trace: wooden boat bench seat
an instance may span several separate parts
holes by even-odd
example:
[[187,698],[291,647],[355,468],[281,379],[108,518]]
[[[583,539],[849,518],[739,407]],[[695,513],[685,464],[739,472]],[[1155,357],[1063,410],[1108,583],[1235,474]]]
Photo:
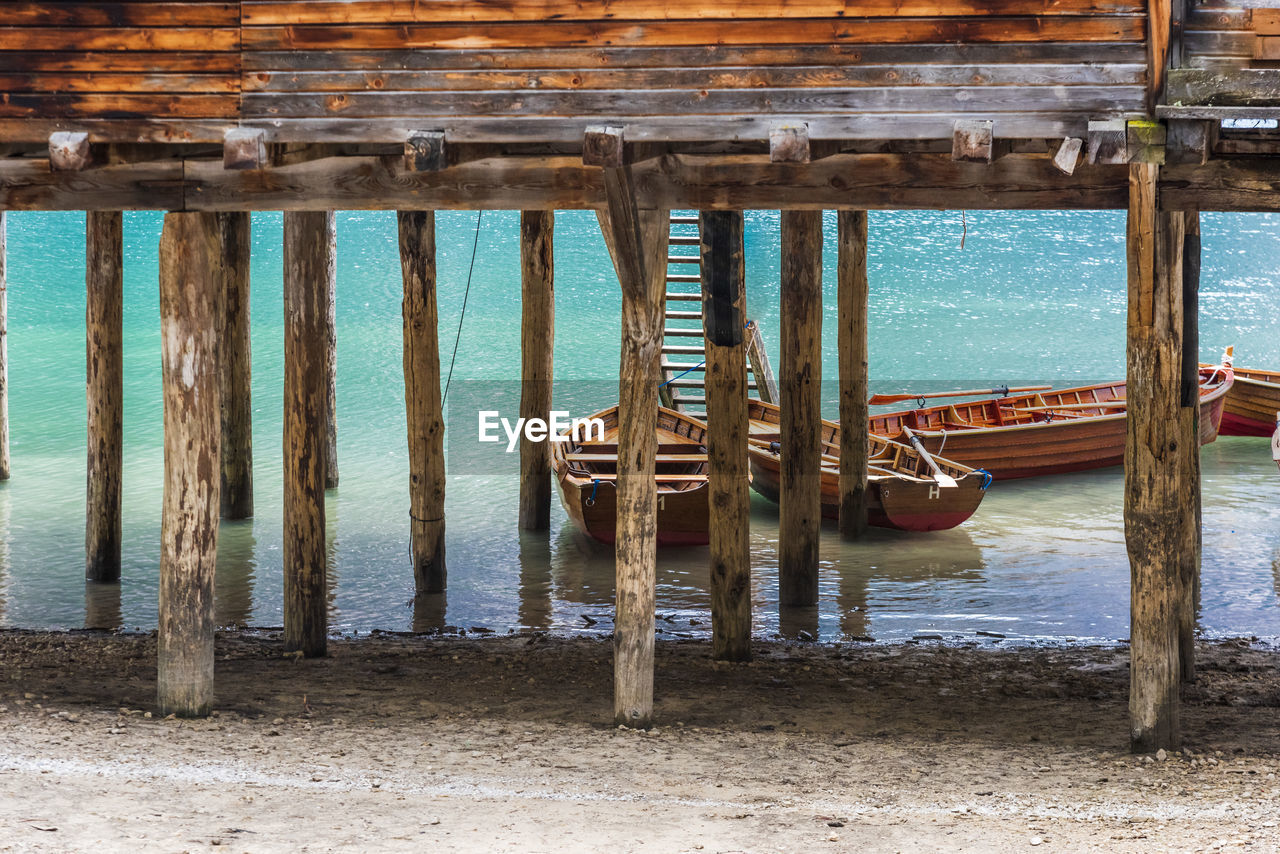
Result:
[[[617,455],[608,453],[570,453],[565,455],[565,459],[570,462],[597,463],[616,463]],[[660,464],[667,463],[695,463],[708,461],[708,455],[704,453],[697,454],[693,453],[687,454],[660,454],[656,455],[656,462]]]
[[[655,480],[661,483],[706,483],[709,475],[704,474],[654,474]],[[618,475],[614,473],[593,473],[571,472],[572,476],[592,481],[611,482],[616,481]]]

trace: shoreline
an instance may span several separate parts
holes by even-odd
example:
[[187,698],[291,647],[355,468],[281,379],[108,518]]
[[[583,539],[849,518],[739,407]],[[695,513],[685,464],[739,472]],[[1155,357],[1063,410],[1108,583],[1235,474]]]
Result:
[[1150,759],[1127,754],[1128,653],[1122,648],[963,648],[930,644],[844,645],[755,642],[756,660],[743,665],[712,662],[705,642],[658,641],[654,730],[643,733],[611,725],[612,646],[604,641],[534,635],[474,638],[370,637],[331,640],[327,659],[296,660],[267,637],[218,633],[215,713],[204,721],[151,717],[155,686],[153,638],[86,631],[67,633],[0,631],[0,851],[232,849],[238,851],[472,850],[771,851],[825,846],[827,850],[1004,849],[1034,845],[1073,851],[1280,850],[1280,671],[1275,653],[1241,641],[1199,644],[1199,678],[1183,695],[1185,752]]

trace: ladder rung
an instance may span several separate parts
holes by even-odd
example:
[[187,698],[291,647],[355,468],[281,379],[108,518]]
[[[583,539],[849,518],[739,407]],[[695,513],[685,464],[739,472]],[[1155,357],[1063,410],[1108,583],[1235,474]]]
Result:
[[700,238],[697,236],[669,236],[669,244],[675,246],[696,246],[700,245]]
[[[690,388],[705,389],[705,384],[703,379],[695,379],[682,378],[678,379],[673,379],[668,381],[667,386],[674,388]],[[756,383],[749,381],[747,385],[748,390],[753,390],[757,388]]]
[[670,337],[693,337],[702,338],[704,334],[702,329],[698,328],[687,329],[675,328],[663,328],[663,335]]
[[701,283],[701,276],[697,274],[668,274],[665,280],[669,283]]
[[[672,374],[678,374],[688,371],[705,371],[705,365],[701,364],[668,362],[664,360],[661,364],[661,368],[665,371]],[[748,380],[748,388],[757,388],[756,384],[754,380]],[[705,351],[699,350],[695,353],[681,354],[686,355],[703,355]],[[746,366],[748,375],[754,375],[750,364]],[[667,352],[664,348],[663,353]]]
[[667,292],[664,298],[670,301],[700,301],[702,297],[700,293],[689,293]]
[[673,395],[673,402],[684,405],[694,405],[705,406],[706,402],[705,396],[693,396]]
[[660,353],[672,355],[689,355],[700,356],[704,355],[704,348],[700,345],[696,346],[688,345],[663,345]]
[[700,264],[700,256],[695,255],[691,256],[669,255],[667,260],[669,264]]
[[668,319],[691,320],[702,320],[702,311],[697,311],[668,310],[664,315]]
[[681,215],[673,214],[670,218],[670,223],[683,224],[697,224],[700,218],[696,215]]

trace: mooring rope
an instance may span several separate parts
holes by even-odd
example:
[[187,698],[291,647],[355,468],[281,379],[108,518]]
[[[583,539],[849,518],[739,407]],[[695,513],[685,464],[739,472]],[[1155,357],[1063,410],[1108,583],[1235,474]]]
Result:
[[454,368],[469,295],[469,291],[477,255],[478,242],[483,211],[478,209],[473,247],[464,293],[457,332],[450,363],[446,384],[441,403],[442,409],[446,401]]
[[705,360],[691,367],[681,373],[661,383],[658,388],[661,389],[671,382],[680,378],[704,366],[705,364]]

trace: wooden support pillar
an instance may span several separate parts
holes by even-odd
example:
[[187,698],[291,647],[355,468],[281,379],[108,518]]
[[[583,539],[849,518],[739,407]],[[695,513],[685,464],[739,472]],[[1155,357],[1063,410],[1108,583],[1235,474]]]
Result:
[[846,539],[859,539],[867,530],[868,479],[867,470],[869,451],[868,426],[869,421],[868,356],[868,216],[866,211],[842,210],[838,212],[838,296],[839,326],[838,341],[841,442],[839,484],[839,530]]
[[446,589],[447,573],[445,559],[445,484],[444,429],[440,391],[440,366],[437,324],[435,232],[434,211],[402,211],[398,213],[398,233],[404,292],[402,307],[405,388],[410,468],[411,551],[417,595],[440,593]]
[[1185,211],[1184,216],[1184,238],[1182,252],[1183,323],[1182,376],[1180,397],[1181,411],[1182,442],[1187,447],[1186,500],[1184,504],[1183,544],[1180,550],[1181,564],[1182,603],[1179,626],[1181,679],[1187,683],[1195,680],[1195,630],[1199,599],[1202,546],[1202,501],[1199,432],[1199,337],[1198,322],[1201,255],[1199,211]]
[[243,519],[253,516],[252,451],[250,296],[251,216],[248,212],[219,213],[222,260],[220,268],[224,290],[224,309],[221,326],[222,367],[221,372],[222,415],[221,516],[227,519]]
[[[552,403],[554,332],[554,274],[553,249],[554,211],[523,211],[521,215],[522,347],[522,376],[520,414],[521,418],[549,420]],[[524,530],[539,531],[549,529],[551,498],[551,473],[550,444],[545,441],[534,442],[523,436],[520,442],[521,475],[519,505],[519,527]]]
[[339,484],[339,473],[337,449],[336,390],[336,227],[331,225],[329,232],[330,244],[328,250],[329,264],[324,318],[327,353],[326,397],[325,402],[327,413],[325,455],[324,489],[336,489]]
[[6,212],[0,209],[0,481],[8,480],[11,472],[10,461],[8,410],[7,331],[7,290],[6,267],[7,260],[6,237]]
[[[630,166],[620,165],[603,168],[606,209],[597,212],[622,290],[616,541],[616,603],[614,645],[614,679],[615,721],[631,727],[648,727],[652,721],[656,564],[657,497],[655,475],[656,427],[669,216],[668,210],[638,211]],[[602,162],[621,162],[622,131],[612,128],[587,131],[592,149],[618,152],[618,158],[602,158]]]
[[299,650],[307,657],[323,656],[326,651],[327,617],[327,567],[324,489],[328,427],[327,384],[329,373],[329,353],[327,333],[327,296],[334,263],[334,216],[332,212],[286,212],[284,216],[285,391],[284,412],[284,637],[286,650]]
[[701,212],[700,223],[703,316],[706,345],[705,379],[707,407],[709,470],[710,588],[714,659],[748,661],[751,653],[751,592],[749,534],[750,499],[747,442],[749,429],[746,374],[744,217],[741,211]]
[[1128,412],[1125,469],[1125,532],[1131,567],[1131,679],[1130,700],[1131,748],[1135,753],[1180,748],[1179,691],[1179,644],[1182,603],[1181,562],[1188,468],[1185,457],[1199,446],[1188,447],[1180,414],[1180,388],[1182,349],[1182,281],[1183,217],[1181,212],[1158,212],[1156,188],[1159,166],[1137,162],[1130,166],[1127,242],[1129,309],[1128,313],[1127,380]]
[[123,460],[123,243],[122,212],[90,211],[86,213],[86,345],[87,483],[85,552],[87,581],[118,582],[121,571],[121,483]]
[[220,419],[218,349],[221,285],[217,274],[219,239],[215,213],[168,213],[164,219],[159,256],[165,472],[161,542],[158,629],[158,705],[161,713],[200,717],[208,713],[213,697],[214,653],[214,585],[218,528]]
[[821,513],[820,494],[821,426],[820,417],[822,286],[822,211],[786,211],[781,214],[781,360],[779,373],[781,457],[779,543],[778,547],[780,600],[781,606],[813,606],[818,600],[818,562]]

